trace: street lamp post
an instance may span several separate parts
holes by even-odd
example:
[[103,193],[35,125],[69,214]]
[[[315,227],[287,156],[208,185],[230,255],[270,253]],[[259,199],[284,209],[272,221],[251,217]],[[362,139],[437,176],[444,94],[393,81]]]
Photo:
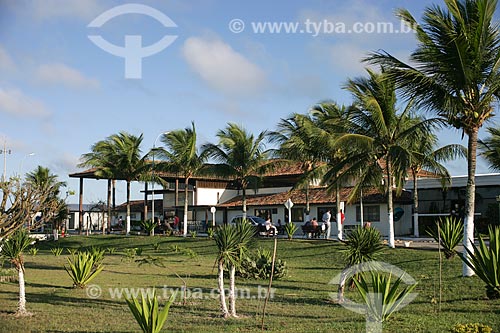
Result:
[[[155,222],[155,206],[154,191],[155,183],[154,178],[155,158],[155,153],[156,143],[159,138],[164,135],[168,135],[168,132],[163,132],[158,135],[155,140],[153,144],[152,157],[152,210],[151,208],[152,216],[152,220],[154,224]],[[152,232],[154,236],[154,228]]]
[[19,174],[20,177],[22,177],[23,167],[24,160],[29,156],[33,156],[36,154],[33,152],[30,153],[24,156],[20,163]]

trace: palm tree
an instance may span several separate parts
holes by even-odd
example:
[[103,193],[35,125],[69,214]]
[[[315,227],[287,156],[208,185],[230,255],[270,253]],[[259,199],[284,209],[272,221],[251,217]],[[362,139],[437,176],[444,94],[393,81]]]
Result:
[[[39,189],[51,189],[46,200],[54,201],[54,206],[60,207],[56,214],[62,213],[66,207],[65,200],[59,199],[60,189],[62,187],[66,187],[66,182],[59,181],[57,175],[51,173],[49,169],[41,166],[38,166],[35,170],[26,174],[26,182],[27,184]],[[63,216],[50,216],[49,211],[41,211],[43,219],[53,218],[53,232],[54,240],[58,241],[58,235],[62,220],[57,219]]]
[[25,228],[20,228],[13,233],[8,239],[6,239],[1,243],[2,247],[1,256],[9,260],[14,266],[18,272],[19,288],[19,297],[18,308],[15,316],[30,316],[31,314],[26,309],[25,280],[24,275],[25,271],[24,264],[24,251],[30,246],[32,242]]
[[414,220],[414,236],[419,238],[419,226],[418,221],[419,217],[418,210],[418,193],[417,178],[419,173],[424,169],[440,176],[444,184],[449,182],[450,177],[447,168],[441,163],[455,159],[458,157],[467,157],[467,150],[464,146],[456,144],[451,144],[435,149],[438,142],[437,136],[433,133],[425,133],[420,138],[412,142],[410,146],[410,170],[413,184]]
[[213,166],[211,173],[226,177],[231,177],[242,191],[242,211],[244,219],[247,213],[246,200],[246,191],[248,187],[253,184],[256,186],[262,174],[272,166],[275,161],[268,161],[269,151],[265,150],[264,140],[266,139],[267,131],[260,132],[256,137],[241,127],[233,123],[229,123],[224,130],[219,130],[217,134],[219,141],[218,145],[214,144],[204,144],[203,149],[220,164]]
[[279,143],[279,147],[276,152],[277,156],[293,163],[300,163],[301,170],[303,174],[294,187],[304,189],[306,204],[306,220],[310,220],[310,205],[309,190],[311,182],[320,178],[320,174],[318,174],[320,163],[324,158],[324,153],[318,139],[318,130],[311,117],[306,115],[294,113],[288,119],[283,119],[279,122],[277,131],[270,133],[271,142]]
[[189,202],[188,189],[189,182],[192,177],[198,175],[205,167],[205,163],[209,155],[206,151],[198,152],[197,143],[197,138],[194,121],[191,126],[182,130],[172,131],[162,135],[162,141],[166,149],[161,148],[157,149],[158,155],[166,161],[158,165],[158,169],[175,173],[184,179],[184,210],[183,233],[184,237],[187,237],[188,225],[188,206]]
[[[497,5],[497,0],[444,0],[446,7],[442,8],[437,6],[427,7],[423,16],[423,22],[420,26],[410,12],[401,8],[396,14],[408,25],[416,31],[417,47],[409,59],[413,65],[406,64],[384,51],[373,53],[366,60],[373,64],[380,64],[389,68],[389,75],[401,89],[404,96],[414,99],[417,104],[426,107],[445,119],[452,126],[462,130],[468,137],[468,177],[466,191],[464,241],[464,255],[473,250],[472,245],[474,238],[475,177],[477,153],[478,132],[486,120],[493,116],[493,106],[500,95],[500,38],[497,26],[493,21]],[[471,276],[474,272],[464,263],[463,268],[463,276]]]
[[437,118],[422,120],[411,115],[412,105],[410,102],[401,113],[397,107],[397,101],[394,83],[386,77],[384,73],[376,73],[367,69],[369,76],[353,79],[348,81],[346,88],[354,97],[354,107],[351,113],[348,126],[348,133],[341,135],[336,143],[337,147],[349,147],[340,163],[330,169],[326,177],[337,178],[334,182],[351,177],[359,179],[353,189],[349,202],[353,200],[364,184],[368,184],[382,187],[387,196],[389,236],[389,246],[394,248],[393,191],[395,187],[400,192],[404,183],[409,165],[409,144],[437,125]]
[[486,139],[478,141],[480,151],[482,156],[487,160],[489,164],[491,169],[499,171],[500,169],[500,130],[490,126],[487,130],[489,135]]
[[[226,318],[230,316],[237,317],[236,308],[236,303],[235,274],[236,270],[252,245],[254,240],[255,228],[244,220],[235,226],[229,225],[220,225],[214,235],[214,239],[218,249],[216,261],[218,268],[218,286],[220,297],[222,317]],[[225,299],[224,278],[224,270],[226,267],[229,271],[230,286],[229,289],[229,310]]]
[[99,178],[108,179],[107,186],[107,202],[108,224],[108,231],[111,231],[111,209],[112,193],[114,203],[114,190],[116,185],[115,170],[116,166],[109,152],[109,147],[107,141],[101,140],[91,146],[91,152],[83,154],[80,158],[80,162],[77,167],[87,168],[85,167],[95,168],[94,174]]
[[81,165],[85,165],[97,167],[96,175],[102,175],[108,178],[125,180],[127,185],[127,204],[126,233],[129,234],[130,230],[130,186],[132,181],[149,180],[149,175],[150,165],[146,159],[147,155],[141,156],[142,151],[140,147],[143,139],[143,135],[137,136],[124,132],[112,135],[92,147],[92,152],[81,156]]

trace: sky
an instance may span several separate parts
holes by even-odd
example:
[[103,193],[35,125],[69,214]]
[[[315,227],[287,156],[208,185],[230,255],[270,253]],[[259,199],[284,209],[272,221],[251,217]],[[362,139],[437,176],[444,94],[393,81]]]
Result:
[[[240,124],[253,133],[275,129],[278,122],[293,113],[305,113],[316,103],[329,100],[348,105],[352,100],[342,87],[347,79],[364,75],[366,66],[359,61],[371,51],[383,49],[404,60],[416,46],[413,34],[404,29],[394,15],[395,8],[407,8],[419,22],[424,8],[434,4],[442,5],[442,1],[384,0],[235,1],[229,0],[173,0],[129,2],[106,0],[0,0],[0,149],[11,153],[0,155],[0,168],[8,177],[32,171],[39,165],[47,167],[63,181],[67,181],[67,189],[79,193],[78,179],[67,177],[71,173],[83,171],[77,167],[81,155],[88,152],[93,144],[121,131],[144,136],[142,149],[144,153],[152,148],[161,132],[188,127],[194,121],[200,143],[217,142],[215,134],[229,122]],[[106,199],[106,180],[84,180],[84,204]],[[456,143],[467,144],[458,131],[444,130],[439,133],[440,144]],[[466,162],[462,160],[447,164],[451,175],[466,175]],[[117,186],[117,202],[125,202],[126,188],[124,181]],[[142,199],[143,185],[133,184],[132,199]],[[477,173],[489,173],[487,164],[480,158]],[[67,203],[78,203],[78,195],[69,195]],[[100,38],[107,46],[92,41]],[[392,31],[383,28],[392,23]]]

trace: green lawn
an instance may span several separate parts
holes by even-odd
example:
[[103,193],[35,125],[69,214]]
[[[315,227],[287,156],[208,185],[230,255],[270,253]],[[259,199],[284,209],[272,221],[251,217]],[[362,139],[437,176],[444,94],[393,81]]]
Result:
[[[193,294],[185,306],[179,298],[172,307],[164,331],[179,332],[258,332],[260,328],[263,300],[256,296],[267,287],[267,281],[237,280],[237,287],[250,289],[250,298],[239,298],[236,305],[241,318],[225,320],[219,317],[219,300],[209,295],[216,286],[216,272],[213,268],[216,251],[214,242],[202,237],[185,239],[177,237],[103,236],[80,237],[74,236],[58,241],[40,243],[37,256],[26,255],[26,279],[27,307],[35,316],[18,319],[11,316],[17,307],[18,283],[0,283],[0,332],[140,332],[139,328],[128,309],[124,300],[111,297],[109,288],[156,288],[162,297],[164,288],[180,288],[182,284],[176,273],[187,281],[187,287]],[[289,241],[280,239],[278,243],[278,257],[287,261],[290,275],[285,279],[274,281],[275,294],[267,307],[266,330],[276,332],[365,332],[365,319],[363,315],[351,312],[336,304],[329,294],[336,291],[336,286],[327,283],[342,270],[342,260],[339,249],[343,246],[337,242],[320,240],[297,240]],[[495,332],[500,332],[500,300],[492,301],[485,299],[484,284],[477,278],[460,278],[462,264],[459,258],[444,262],[442,303],[439,311],[439,294],[438,253],[434,251],[398,248],[385,250],[381,260],[403,269],[418,281],[418,296],[411,304],[395,314],[384,326],[384,332],[447,332],[454,324],[476,322],[492,326]],[[68,251],[57,257],[49,250],[55,245],[66,248],[77,248],[95,245],[116,250],[114,254],[107,254],[104,260],[105,268],[91,284],[98,286],[102,293],[100,297],[91,298],[86,293],[96,293],[97,289],[72,289],[72,282],[64,269]],[[149,255],[164,257],[165,268],[138,264],[125,258],[124,249],[135,247],[143,247],[142,257]],[[260,247],[272,248],[273,240],[259,240]],[[346,296],[354,300],[358,300],[356,291],[348,291]],[[194,257],[184,253],[187,248],[199,254]],[[160,252],[153,251],[153,243],[160,243]],[[180,252],[172,251],[176,244]]]

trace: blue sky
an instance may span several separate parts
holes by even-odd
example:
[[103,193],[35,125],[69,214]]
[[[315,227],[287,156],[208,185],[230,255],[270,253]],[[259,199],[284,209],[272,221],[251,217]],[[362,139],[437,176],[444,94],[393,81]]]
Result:
[[[177,1],[142,1],[128,2],[97,0],[0,0],[0,146],[5,142],[12,153],[7,156],[7,176],[32,171],[38,164],[47,167],[67,183],[69,189],[78,191],[78,180],[66,176],[79,170],[76,166],[81,155],[89,151],[92,144],[120,131],[144,135],[143,151],[147,151],[160,133],[189,126],[191,121],[195,121],[200,143],[215,142],[215,132],[230,122],[240,123],[254,133],[267,129],[274,129],[279,120],[294,112],[306,112],[315,103],[328,99],[348,104],[351,97],[341,89],[347,78],[363,75],[363,65],[358,61],[370,51],[383,49],[405,59],[416,45],[412,33],[352,32],[355,22],[358,30],[369,30],[379,22],[391,22],[397,30],[400,25],[394,16],[395,7],[407,8],[419,20],[426,6],[442,1],[379,0],[247,1],[211,0]],[[88,35],[99,35],[112,44],[123,47],[125,35],[142,35],[142,46],[154,44],[166,35],[178,36],[174,42],[160,52],[142,59],[142,74],[140,79],[125,78],[124,59],[107,53],[89,40]],[[166,27],[149,15],[128,14],[115,17],[98,28],[88,26],[92,20],[107,10],[127,3],[142,4],[154,8],[170,18],[178,27]],[[106,199],[106,181],[85,180],[85,204]],[[266,24],[298,23],[296,33],[255,31],[255,25]],[[440,133],[441,143],[463,143],[460,132],[447,130]],[[458,161],[449,165],[450,172],[454,175],[466,174],[466,161]],[[117,191],[119,203],[125,200],[125,184],[119,184]],[[131,198],[141,199],[140,186],[134,185]],[[480,159],[478,173],[489,172],[486,164]],[[242,27],[240,22],[244,22],[244,30],[238,33],[230,30]],[[69,203],[77,203],[77,195],[69,198]],[[236,18],[239,25],[229,26]]]

